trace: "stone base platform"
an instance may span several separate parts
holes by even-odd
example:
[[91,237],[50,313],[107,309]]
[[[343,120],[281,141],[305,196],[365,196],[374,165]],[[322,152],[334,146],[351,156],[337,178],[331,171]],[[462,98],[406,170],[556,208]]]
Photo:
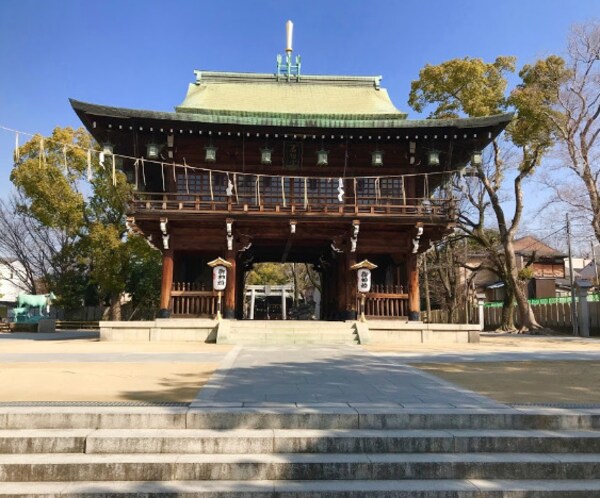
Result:
[[400,320],[375,320],[366,322],[288,321],[249,321],[169,318],[150,321],[124,321],[116,322],[104,321],[100,322],[100,341],[146,342],[161,341],[190,341],[229,344],[371,344],[387,343],[408,344],[421,344],[434,343],[438,344],[475,343],[479,342],[480,325],[430,324]]

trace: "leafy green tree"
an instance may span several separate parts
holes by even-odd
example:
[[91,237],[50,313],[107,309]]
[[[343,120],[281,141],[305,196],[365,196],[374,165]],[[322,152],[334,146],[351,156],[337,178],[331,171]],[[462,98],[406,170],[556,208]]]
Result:
[[19,212],[49,230],[55,230],[63,235],[63,243],[53,258],[54,263],[62,261],[68,269],[58,274],[51,272],[47,277],[48,285],[53,285],[63,304],[80,303],[89,292],[90,285],[95,286],[99,297],[110,299],[110,319],[121,319],[121,298],[124,292],[130,292],[135,303],[148,303],[158,283],[149,287],[147,291],[132,283],[131,272],[143,269],[156,278],[160,266],[157,255],[137,236],[128,236],[125,224],[125,215],[132,188],[127,182],[124,174],[117,170],[113,171],[111,155],[105,158],[104,164],[100,163],[98,154],[94,153],[88,158],[88,150],[98,147],[86,130],[56,127],[48,139],[37,135],[21,147],[10,177],[21,196],[17,208]]
[[[420,72],[419,79],[412,83],[409,103],[417,110],[422,111],[428,105],[433,106],[432,117],[484,116],[501,113],[511,109],[516,111],[516,116],[507,129],[506,138],[511,149],[516,152],[516,170],[512,180],[506,180],[511,164],[505,158],[500,140],[494,140],[490,159],[479,164],[472,164],[473,176],[479,180],[469,197],[475,213],[462,212],[460,216],[461,228],[472,237],[493,253],[487,234],[486,215],[489,209],[493,213],[499,236],[502,251],[495,256],[498,272],[505,284],[506,296],[502,329],[512,329],[512,310],[515,299],[519,310],[521,332],[541,328],[535,319],[519,276],[514,249],[514,240],[522,218],[523,208],[523,182],[532,175],[545,153],[552,147],[554,140],[548,117],[535,110],[541,89],[531,77],[531,69],[526,65],[520,73],[521,82],[510,94],[506,94],[507,85],[506,74],[515,71],[515,59],[511,57],[498,57],[494,63],[486,63],[480,59],[453,59],[437,66],[427,66]],[[509,214],[501,196],[501,189],[510,181],[515,209]],[[537,63],[551,66],[556,63],[555,59],[549,58]]]

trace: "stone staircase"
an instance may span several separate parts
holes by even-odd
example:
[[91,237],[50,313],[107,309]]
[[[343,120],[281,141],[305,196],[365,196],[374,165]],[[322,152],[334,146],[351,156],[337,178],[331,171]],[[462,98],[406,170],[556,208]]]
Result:
[[0,496],[23,497],[107,497],[111,496],[249,498],[286,497],[485,498],[600,497],[600,410],[502,409],[410,409],[368,406],[329,407],[229,407],[216,405],[201,407],[0,407],[0,483]]
[[258,320],[232,321],[227,320],[219,323],[217,331],[217,343],[251,345],[261,344],[268,345],[293,344],[316,345],[351,345],[361,343],[354,322],[334,322],[291,320],[284,321],[280,320],[262,321]]

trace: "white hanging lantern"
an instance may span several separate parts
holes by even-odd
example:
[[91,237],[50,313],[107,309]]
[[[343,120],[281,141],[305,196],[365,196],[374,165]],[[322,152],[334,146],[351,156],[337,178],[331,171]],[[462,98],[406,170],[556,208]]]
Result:
[[327,166],[328,164],[328,151],[321,149],[321,150],[317,151],[317,165],[320,166]]
[[383,151],[376,149],[376,150],[372,152],[372,165],[375,166],[382,166],[383,164]]
[[472,153],[471,160],[471,164],[475,166],[478,166],[482,164],[482,155],[481,151],[475,151]]
[[149,159],[157,159],[159,158],[160,150],[160,146],[154,143],[150,143],[145,147],[147,147],[146,156]]
[[439,166],[440,164],[440,155],[439,151],[434,150],[430,150],[428,154],[428,165],[431,166]]
[[261,151],[261,164],[267,165],[271,165],[272,163],[272,149],[268,148],[262,148]]
[[217,162],[216,161],[216,156],[217,148],[211,145],[205,147],[205,161],[211,163]]

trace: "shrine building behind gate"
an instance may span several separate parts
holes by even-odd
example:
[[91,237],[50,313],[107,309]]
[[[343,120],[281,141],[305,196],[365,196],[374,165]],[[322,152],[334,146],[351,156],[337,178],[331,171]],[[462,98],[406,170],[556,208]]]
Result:
[[473,160],[481,161],[481,152],[512,118],[509,114],[478,118],[410,120],[393,105],[378,76],[303,75],[289,51],[284,63],[280,57],[276,74],[197,71],[183,102],[172,112],[138,110],[70,101],[82,122],[107,153],[112,153],[136,190],[130,206],[130,224],[162,251],[163,267],[161,298],[161,316],[216,316],[216,293],[212,292],[209,262],[220,256],[231,264],[224,296],[224,317],[242,318],[245,273],[257,262],[311,262],[321,273],[323,319],[355,319],[359,301],[352,266],[365,258],[377,265],[372,276],[374,285],[366,300],[366,315],[377,317],[419,319],[420,306],[417,255],[452,230],[455,219],[453,200],[446,193],[445,185]]

